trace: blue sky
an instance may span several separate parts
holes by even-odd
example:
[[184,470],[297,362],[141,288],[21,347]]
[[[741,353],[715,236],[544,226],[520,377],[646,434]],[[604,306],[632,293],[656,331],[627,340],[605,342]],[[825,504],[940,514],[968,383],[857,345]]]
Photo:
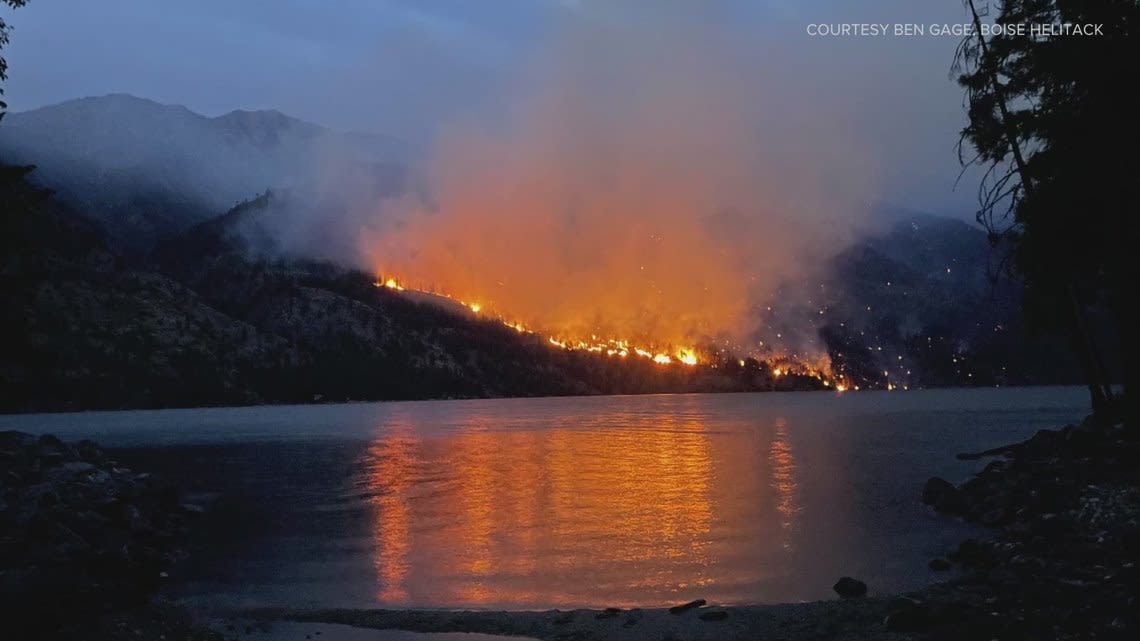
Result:
[[[15,28],[8,56],[12,69],[8,92],[11,108],[21,110],[80,96],[125,92],[214,114],[238,108],[274,108],[343,128],[419,127],[446,115],[447,105],[479,98],[535,42],[560,6],[556,3],[522,0],[498,0],[485,3],[436,0],[263,0],[174,2],[167,0],[35,0],[25,8],[7,13]],[[476,8],[493,5],[493,12]]]
[[[684,4],[687,0],[209,0],[182,2],[163,0],[33,0],[26,8],[3,13],[15,28],[6,55],[11,66],[6,99],[16,112],[81,96],[125,92],[215,115],[234,109],[272,108],[336,128],[374,131],[422,141],[460,113],[508,108],[513,79],[541,49],[561,22],[585,11],[605,12],[619,20],[658,3]],[[871,134],[891,162],[887,199],[914,208],[969,216],[975,197],[970,184],[951,191],[958,168],[953,146],[963,119],[961,93],[947,77],[956,40],[948,38],[821,39],[808,37],[803,30],[811,22],[963,22],[965,17],[959,0],[934,2],[809,0],[783,1],[723,0],[724,28],[753,34],[767,58],[784,61],[816,101],[847,105],[855,123]]]

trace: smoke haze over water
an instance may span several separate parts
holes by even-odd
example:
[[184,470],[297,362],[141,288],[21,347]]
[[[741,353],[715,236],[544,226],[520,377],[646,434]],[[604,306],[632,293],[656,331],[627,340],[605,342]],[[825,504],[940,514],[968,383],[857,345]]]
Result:
[[734,10],[720,2],[584,2],[565,15],[546,46],[517,79],[511,111],[492,122],[473,118],[450,123],[439,137],[428,168],[429,204],[411,198],[382,206],[403,221],[397,231],[367,234],[360,240],[363,259],[370,268],[403,278],[411,286],[441,290],[537,328],[571,337],[595,335],[682,344],[718,339],[740,340],[761,325],[763,306],[782,283],[811,287],[824,260],[844,246],[878,197],[879,159],[858,132],[856,115],[846,103],[819,99],[845,80],[812,61],[781,58],[778,40],[800,32],[802,24],[739,28]]

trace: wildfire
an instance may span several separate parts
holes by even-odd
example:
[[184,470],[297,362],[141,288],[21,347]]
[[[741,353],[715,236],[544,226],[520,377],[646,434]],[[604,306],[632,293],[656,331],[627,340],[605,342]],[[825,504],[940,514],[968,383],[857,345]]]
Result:
[[389,278],[382,281],[378,279],[374,284],[375,287],[383,287],[398,291],[403,291],[406,289],[394,278]]
[[[628,357],[631,353],[662,365],[670,365],[676,362],[689,366],[699,365],[700,360],[695,349],[689,347],[679,348],[669,353],[656,349],[651,346],[633,346],[629,340],[616,338],[607,338],[591,335],[588,340],[574,339],[552,336],[547,336],[547,343],[561,349],[586,351],[621,358]],[[520,333],[536,333],[521,322],[508,319],[486,309],[482,303],[463,301],[446,293],[412,290],[457,302],[474,313],[496,320]],[[374,286],[386,288],[397,291],[408,291],[395,276],[375,280]]]
[[[584,351],[617,358],[637,357],[646,359],[661,366],[672,366],[677,363],[691,367],[705,363],[717,368],[717,350],[713,349],[702,357],[694,347],[670,347],[666,349],[650,344],[635,344],[627,338],[609,338],[593,334],[583,338],[547,334],[546,343],[555,348],[573,351]],[[770,354],[765,357],[756,355],[772,364],[771,375],[776,378],[791,376],[803,376],[815,378],[825,387],[842,393],[851,388],[845,380],[831,373],[829,360],[825,356],[807,357],[794,354]],[[485,319],[496,321],[520,333],[532,334],[541,333],[522,322],[507,318],[483,303],[465,301],[445,293],[408,288],[396,277],[381,278],[375,281],[374,286],[401,292],[410,291],[452,301]],[[729,361],[745,368],[747,360],[740,359]]]

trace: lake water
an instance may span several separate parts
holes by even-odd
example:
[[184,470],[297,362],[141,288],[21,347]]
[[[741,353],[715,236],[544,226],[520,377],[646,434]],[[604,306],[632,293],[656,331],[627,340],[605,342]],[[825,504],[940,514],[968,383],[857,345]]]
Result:
[[0,427],[100,440],[132,467],[170,474],[213,506],[196,531],[194,557],[178,569],[173,595],[207,605],[270,606],[537,608],[584,606],[655,606],[698,598],[726,604],[800,601],[834,597],[830,587],[841,574],[860,577],[877,593],[917,588],[933,579],[926,562],[978,530],[932,513],[918,501],[922,483],[932,474],[961,481],[982,464],[955,460],[954,453],[995,447],[1082,418],[1088,397],[1079,387],[892,392],[687,395],[416,402],[0,416]]

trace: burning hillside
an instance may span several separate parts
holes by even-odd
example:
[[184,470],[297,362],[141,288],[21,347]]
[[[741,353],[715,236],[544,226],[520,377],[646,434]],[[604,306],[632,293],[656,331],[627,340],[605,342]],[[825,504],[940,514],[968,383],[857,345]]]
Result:
[[[682,346],[650,341],[639,342],[626,338],[593,334],[586,336],[566,336],[529,325],[504,315],[480,302],[458,298],[444,292],[422,290],[406,286],[402,280],[392,276],[379,276],[374,283],[375,287],[388,289],[418,302],[440,306],[453,312],[474,314],[500,323],[519,333],[539,336],[553,348],[584,352],[617,359],[644,359],[661,366],[695,367],[703,364],[714,369],[734,364],[744,370],[751,361],[759,370],[761,361],[751,357],[744,359],[737,358],[733,347],[719,346],[713,344]],[[769,353],[763,356],[765,369],[775,379],[785,376],[796,376],[816,379],[825,387],[845,391],[848,387],[846,381],[833,375],[826,354],[812,358],[790,353],[773,354]]]
[[361,235],[361,263],[395,277],[398,288],[446,294],[516,326],[540,331],[553,345],[602,353],[620,358],[641,356],[666,364],[714,363],[734,353],[788,361],[772,371],[828,372],[824,354],[794,349],[795,337],[784,336],[786,349],[773,353],[754,337],[764,322],[764,304],[787,282],[816,282],[813,273],[848,240],[875,194],[874,163],[833,106],[814,102],[809,88],[766,59],[753,40],[736,31],[718,4],[666,2],[638,8],[632,3],[585,3],[550,37],[550,45],[516,83],[510,112],[450,124],[438,137],[428,165],[425,192],[384,204],[385,229]]

